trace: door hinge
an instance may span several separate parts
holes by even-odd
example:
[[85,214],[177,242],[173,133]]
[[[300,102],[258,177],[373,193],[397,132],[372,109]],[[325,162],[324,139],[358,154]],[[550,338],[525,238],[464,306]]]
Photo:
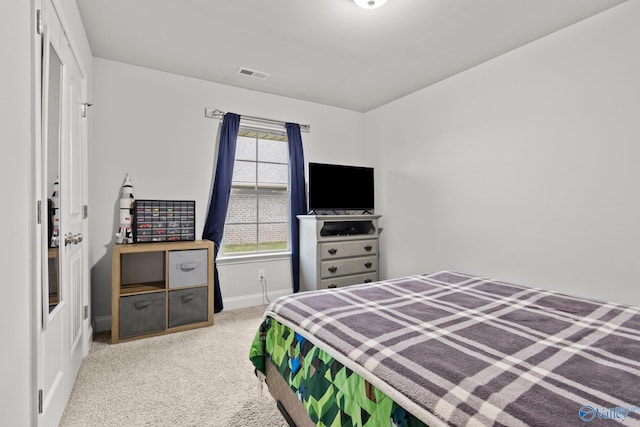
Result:
[[90,107],[94,104],[90,103],[82,103],[81,106],[81,117],[86,119],[88,111],[88,107]]
[[37,10],[36,13],[36,28],[37,34],[42,35],[43,33],[43,27],[42,10]]
[[37,202],[37,213],[36,211],[37,219],[37,224],[41,224],[42,222],[42,202],[43,201],[39,200]]
[[84,305],[83,308],[84,312],[83,317],[84,320],[88,319],[89,313],[89,307],[88,305]]
[[38,413],[41,414],[43,413],[43,391],[44,390],[40,389],[38,391]]
[[83,205],[83,218],[86,219],[88,218],[88,205]]

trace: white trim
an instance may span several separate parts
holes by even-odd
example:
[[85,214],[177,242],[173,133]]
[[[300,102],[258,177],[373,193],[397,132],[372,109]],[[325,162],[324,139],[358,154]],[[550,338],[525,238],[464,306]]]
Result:
[[239,264],[248,263],[254,263],[267,261],[280,260],[287,260],[291,259],[291,252],[276,252],[272,253],[254,253],[247,255],[231,255],[221,256],[216,259],[216,264],[219,266]]
[[[256,293],[258,294],[245,295],[237,297],[223,298],[224,310],[229,310],[264,305],[270,303],[264,297],[262,293]],[[279,297],[289,295],[293,293],[291,290],[277,290],[268,292],[268,299],[272,301]]]

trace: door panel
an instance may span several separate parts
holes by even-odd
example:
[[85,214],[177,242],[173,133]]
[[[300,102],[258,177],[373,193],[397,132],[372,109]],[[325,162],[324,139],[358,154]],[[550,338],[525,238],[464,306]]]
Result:
[[63,49],[66,61],[65,65],[64,84],[65,101],[68,114],[66,121],[67,129],[63,143],[61,165],[61,190],[63,205],[61,216],[62,228],[64,232],[64,258],[63,270],[65,274],[64,283],[68,290],[68,300],[69,350],[72,363],[71,370],[75,378],[75,365],[82,359],[81,348],[77,345],[80,338],[82,325],[84,266],[85,262],[83,248],[84,244],[82,207],[83,203],[83,181],[84,135],[82,128],[84,124],[81,109],[83,98],[82,74],[68,43]]
[[[45,414],[57,413],[64,409],[64,403],[57,397],[61,389],[64,372],[64,357],[62,321],[55,321],[50,323],[45,335],[44,336],[43,351],[48,355],[44,361],[42,382],[41,389],[43,392],[42,413]],[[50,423],[46,423],[42,425],[55,425]]]
[[52,210],[44,209],[46,220],[42,221],[42,265],[41,284],[38,294],[41,315],[37,335],[37,383],[40,397],[37,426],[56,426],[60,421],[87,348],[88,322],[84,322],[83,307],[88,298],[88,271],[84,231],[87,227],[83,209],[86,192],[84,175],[86,171],[86,123],[81,111],[86,94],[86,81],[62,26],[62,22],[51,0],[42,0],[44,21],[42,41],[41,94],[42,101],[40,143],[40,176],[42,200],[52,199]]
[[[63,77],[64,69],[59,40],[61,33],[59,22],[51,7],[44,12],[47,24],[44,28],[42,51],[42,93],[41,134],[41,171],[43,199],[49,201],[44,204],[47,221],[41,222],[48,225],[42,235],[42,259],[48,261],[42,268],[39,306],[41,310],[40,330],[37,336],[38,346],[37,379],[39,391],[39,426],[56,426],[66,405],[65,390],[66,363],[65,358],[65,303],[66,295],[64,290],[63,271],[58,237],[59,233],[60,196],[59,185],[60,159],[60,143],[62,136],[63,114]],[[49,259],[56,260],[49,263]]]

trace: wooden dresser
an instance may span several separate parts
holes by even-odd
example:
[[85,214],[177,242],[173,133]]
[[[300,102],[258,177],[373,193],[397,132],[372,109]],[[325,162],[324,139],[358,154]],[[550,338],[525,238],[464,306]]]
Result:
[[379,237],[378,220],[381,215],[303,215],[298,216],[300,227],[300,291],[333,288],[370,282],[379,280],[378,269],[379,252],[378,247]]

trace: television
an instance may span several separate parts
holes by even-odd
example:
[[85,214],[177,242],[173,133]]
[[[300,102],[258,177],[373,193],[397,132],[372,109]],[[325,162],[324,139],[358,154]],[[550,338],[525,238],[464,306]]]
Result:
[[360,210],[373,212],[374,206],[374,170],[370,167],[365,167],[316,163],[309,163],[308,189],[309,193],[309,208],[311,212],[345,210]]

